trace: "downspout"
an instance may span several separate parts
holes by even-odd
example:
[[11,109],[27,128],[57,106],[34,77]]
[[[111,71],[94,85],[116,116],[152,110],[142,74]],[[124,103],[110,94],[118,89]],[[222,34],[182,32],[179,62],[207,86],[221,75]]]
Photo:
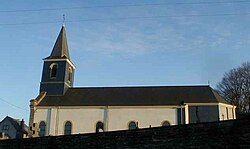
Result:
[[180,110],[181,108],[180,113],[180,123],[183,124],[183,114],[182,105],[180,105]]
[[[186,105],[183,100],[182,102],[181,100],[180,106],[180,110],[181,108],[180,112],[181,122],[180,120],[181,124],[186,124]],[[184,111],[183,109],[184,107]]]

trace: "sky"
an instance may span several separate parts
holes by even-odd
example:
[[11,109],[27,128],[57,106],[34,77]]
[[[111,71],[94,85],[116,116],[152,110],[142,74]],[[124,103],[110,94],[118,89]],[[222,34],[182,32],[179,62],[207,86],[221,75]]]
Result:
[[215,88],[217,83],[222,79],[224,73],[235,67],[239,67],[242,63],[250,60],[250,1],[238,1],[200,0],[187,0],[183,1],[179,0],[109,0],[55,0],[51,1],[41,0],[27,0],[23,1],[17,0],[8,1],[0,0],[0,116],[1,120],[7,115],[20,119],[24,118],[27,124],[29,117],[29,101],[38,95],[43,63],[42,59],[50,54],[63,22],[63,14],[65,14],[65,23],[71,59],[77,67],[75,77],[75,86],[79,87],[98,86],[140,86],[197,85],[209,85]]

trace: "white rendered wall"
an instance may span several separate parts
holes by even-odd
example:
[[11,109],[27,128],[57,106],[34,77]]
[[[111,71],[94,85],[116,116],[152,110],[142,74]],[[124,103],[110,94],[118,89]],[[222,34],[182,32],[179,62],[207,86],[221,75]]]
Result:
[[98,121],[103,121],[103,112],[104,110],[100,108],[87,108],[81,109],[83,108],[76,109],[60,108],[58,114],[58,131],[57,135],[63,135],[64,133],[64,126],[66,121],[71,121],[72,125],[72,132],[73,134],[82,133],[88,133],[95,132],[95,126]]
[[[148,128],[151,124],[151,127],[156,127],[161,125],[163,121],[169,121],[171,125],[178,125],[177,111],[177,107],[166,106],[144,107],[102,107],[90,107],[84,106],[78,107],[39,107],[35,110],[34,117],[34,122],[39,124],[42,120],[46,122],[46,135],[64,135],[64,126],[66,121],[72,122],[72,134],[83,133],[88,133],[95,132],[95,127],[97,122],[100,121],[104,122],[105,129],[106,131],[123,130],[128,129],[128,123],[131,121],[139,122],[138,123],[139,128]],[[213,118],[219,117],[219,120],[227,120],[227,115],[226,108],[228,108],[228,119],[235,119],[235,115],[233,114],[235,111],[235,107],[225,104],[219,104],[214,106],[219,110],[218,114],[215,114]],[[207,114],[202,122],[210,121]],[[189,106],[190,110],[191,110],[192,106]],[[186,118],[188,120],[188,114]],[[212,105],[208,107],[213,107]],[[189,110],[187,108],[185,111]],[[211,116],[211,114],[207,113]]]
[[[48,125],[47,116],[49,112],[48,113],[49,109],[49,108],[44,109],[46,108],[39,109],[41,108],[37,109],[34,111],[34,119],[33,123],[37,123],[39,126],[39,124],[41,121],[45,121],[46,125],[46,126]],[[48,127],[47,127],[46,128],[46,135],[48,135]]]
[[[231,106],[233,105],[219,104],[219,116],[220,120],[225,120],[236,119],[235,112],[235,107]],[[228,113],[227,111],[228,108]]]
[[[35,110],[34,122],[39,124],[42,120],[46,122],[46,135],[64,135],[64,125],[66,121],[72,122],[72,134],[84,133],[88,133],[95,132],[95,126],[98,121],[104,122],[105,127],[108,131],[128,129],[128,124],[130,121],[134,121],[138,122],[140,128],[146,128],[150,126],[153,127],[161,126],[161,123],[166,120],[170,122],[171,125],[177,125],[177,112],[176,108],[170,107],[107,107],[90,107],[52,107],[48,108],[39,108]],[[105,108],[106,110],[106,117],[105,114]]]
[[[72,124],[72,134],[83,133],[95,132],[95,124],[99,121],[103,121],[103,109],[99,108],[75,108],[51,107],[48,109],[44,108],[40,108],[35,111],[34,122],[39,124],[42,120],[46,122],[46,135],[63,135],[64,133],[64,125],[66,121],[70,121]],[[51,108],[51,113],[50,111]]]
[[130,121],[133,121],[138,122],[138,127],[141,128],[148,128],[151,124],[151,127],[156,127],[161,126],[161,123],[166,120],[170,122],[171,125],[176,125],[177,123],[177,112],[176,108],[160,107],[137,107],[118,108],[114,107],[109,109],[108,114],[109,118],[108,123],[108,130],[121,130],[128,129],[128,125]]

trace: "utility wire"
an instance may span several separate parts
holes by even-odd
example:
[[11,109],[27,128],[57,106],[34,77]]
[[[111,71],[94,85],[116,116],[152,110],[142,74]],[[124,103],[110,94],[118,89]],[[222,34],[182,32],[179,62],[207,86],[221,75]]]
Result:
[[[230,13],[206,14],[197,14],[179,15],[170,15],[152,16],[147,16],[129,17],[105,18],[101,18],[85,19],[71,20],[65,21],[65,23],[69,23],[84,22],[102,21],[122,20],[140,20],[153,19],[170,18],[190,17],[216,17],[233,16],[245,16],[250,15],[250,12],[247,12],[243,13]],[[63,22],[60,20],[56,20],[58,21],[54,21],[36,22],[30,22],[12,23],[0,23],[0,26],[10,26],[27,25],[44,24],[50,24],[59,23]]]
[[29,111],[28,110],[13,104],[9,102],[8,101],[1,98],[0,97],[0,101],[1,101],[7,104],[12,107],[20,109],[25,111]]
[[250,3],[250,1],[248,0],[241,0],[237,1],[219,1],[215,2],[211,1],[203,2],[183,2],[165,3],[157,3],[139,4],[129,4],[111,5],[106,5],[92,6],[88,6],[72,7],[68,7],[54,8],[50,8],[32,9],[28,9],[10,10],[0,10],[0,13],[20,12],[32,12],[49,11],[66,10],[83,9],[101,8],[107,8],[124,7],[135,7],[152,6],[158,6],[175,5],[206,5],[223,4],[237,4],[246,3]]

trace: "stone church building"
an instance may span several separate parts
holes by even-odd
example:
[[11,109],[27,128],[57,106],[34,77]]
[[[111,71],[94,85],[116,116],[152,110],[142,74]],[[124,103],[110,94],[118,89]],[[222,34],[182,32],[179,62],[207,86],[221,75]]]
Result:
[[39,136],[56,135],[62,135],[109,131],[144,128],[203,122],[208,122],[235,119],[235,106],[231,105],[227,102],[213,89],[209,86],[152,86],[130,87],[74,87],[74,75],[76,68],[70,57],[67,42],[65,26],[62,26],[61,30],[51,53],[49,57],[45,58],[43,67],[42,78],[40,84],[40,92],[36,99],[30,100],[30,127],[34,122],[40,127]]

